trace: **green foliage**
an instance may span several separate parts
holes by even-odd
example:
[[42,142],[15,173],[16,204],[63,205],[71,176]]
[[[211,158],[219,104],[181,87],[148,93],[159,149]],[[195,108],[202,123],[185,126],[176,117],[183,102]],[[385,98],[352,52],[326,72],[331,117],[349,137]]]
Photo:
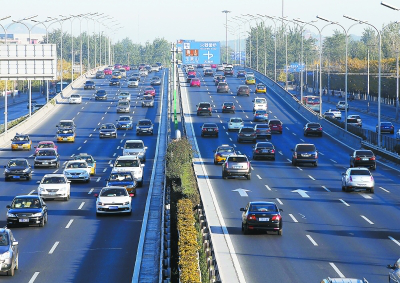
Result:
[[168,179],[174,179],[181,178],[183,172],[184,172],[183,168],[189,163],[191,163],[192,155],[192,146],[186,138],[183,138],[179,140],[175,140],[168,145],[166,156],[166,164],[167,162],[166,175]]

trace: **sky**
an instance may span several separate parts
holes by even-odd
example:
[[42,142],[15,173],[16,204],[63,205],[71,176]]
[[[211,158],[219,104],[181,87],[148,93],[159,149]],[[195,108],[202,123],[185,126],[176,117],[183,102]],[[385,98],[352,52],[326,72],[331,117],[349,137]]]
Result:
[[[98,23],[95,24],[96,33],[100,29],[110,36],[114,43],[128,37],[135,43],[151,42],[156,38],[163,38],[170,42],[174,42],[180,39],[202,41],[225,41],[225,14],[221,11],[226,10],[231,12],[227,14],[229,22],[228,40],[238,39],[239,25],[231,21],[233,17],[249,14],[255,15],[259,14],[279,17],[283,15],[291,20],[298,18],[306,22],[317,20],[316,15],[339,23],[347,28],[356,22],[343,18],[343,14],[370,23],[380,30],[383,26],[400,19],[400,11],[396,11],[383,6],[379,0],[198,0],[194,1],[172,0],[120,0],[116,1],[104,0],[70,0],[66,1],[54,0],[18,0],[10,1],[0,0],[0,2],[5,9],[1,9],[0,18],[11,17],[0,22],[6,28],[12,20],[16,21],[36,15],[35,20],[44,21],[49,17],[60,18],[60,14],[65,16],[97,12],[113,19],[106,20],[100,19],[103,24],[109,27],[108,29]],[[26,27],[21,24],[14,24],[8,32],[28,33]],[[360,36],[366,25],[357,24],[351,28],[349,33]],[[339,26],[331,25],[323,29],[322,36],[329,36]],[[74,20],[72,24],[72,31],[75,37],[79,35],[79,20]],[[384,2],[400,8],[400,0],[385,0]],[[66,32],[71,32],[71,24],[68,20],[63,26]],[[45,29],[34,27],[32,33],[45,33]],[[325,26],[326,22],[319,20],[315,24],[320,29]],[[89,21],[89,32],[93,34],[94,30],[94,21]],[[87,31],[87,21],[82,19],[82,31]],[[248,23],[241,27],[242,32],[248,30]],[[59,28],[59,24],[54,24],[48,29]],[[272,20],[267,20],[265,24],[273,26]],[[310,27],[311,32],[318,34],[317,29]],[[252,20],[250,24],[255,26],[256,20]],[[116,28],[116,23],[119,23],[118,30],[111,30]],[[33,22],[23,21],[28,24]]]

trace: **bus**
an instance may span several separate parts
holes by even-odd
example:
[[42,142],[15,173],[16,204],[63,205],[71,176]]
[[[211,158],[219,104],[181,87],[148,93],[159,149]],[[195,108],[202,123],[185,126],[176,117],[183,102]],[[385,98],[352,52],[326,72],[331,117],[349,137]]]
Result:
[[[61,92],[61,82],[57,82],[56,87],[56,94],[59,94]],[[64,89],[70,84],[67,82],[63,82],[63,87],[62,89]]]
[[320,110],[320,100],[319,96],[315,96],[307,95],[308,96],[303,96],[303,104],[308,107],[314,111],[319,112]]

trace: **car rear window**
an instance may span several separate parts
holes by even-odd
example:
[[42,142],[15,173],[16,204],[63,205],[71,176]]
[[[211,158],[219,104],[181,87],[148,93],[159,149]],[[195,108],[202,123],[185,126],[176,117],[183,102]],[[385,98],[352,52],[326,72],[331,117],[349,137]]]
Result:
[[238,123],[242,122],[242,119],[236,118],[238,119],[231,119],[230,121],[234,123]]
[[257,127],[257,129],[261,129],[266,128],[267,129],[270,127],[266,124],[258,124]]
[[347,123],[358,123],[357,119],[353,118],[348,118],[347,121]]
[[297,152],[312,152],[316,151],[315,145],[298,145],[296,149]]
[[256,147],[259,148],[273,148],[273,145],[270,143],[258,143]]
[[215,124],[209,123],[205,123],[207,124],[203,124],[203,127],[217,127],[217,125]]
[[201,103],[200,105],[199,103],[199,108],[209,108],[210,106],[210,104],[206,103]]
[[356,151],[356,155],[359,156],[372,156],[375,154],[371,151],[367,150],[358,150],[360,151]]
[[368,170],[364,170],[354,169],[356,170],[351,170],[350,173],[350,175],[354,176],[355,175],[362,175],[369,176],[371,175],[369,171]]
[[317,128],[321,127],[320,124],[315,123],[311,123],[307,125],[309,126],[308,127],[314,128],[319,127]]
[[241,132],[254,132],[254,129],[249,127],[250,128],[245,127],[247,128],[243,128],[242,127]]
[[276,206],[275,205],[267,204],[259,204],[255,205],[251,205],[249,210],[253,212],[268,212],[268,211],[272,212],[276,212],[277,210]]
[[235,156],[233,157],[229,157],[229,162],[247,162],[247,158],[243,156],[238,156],[240,157]]
[[277,125],[281,125],[281,121],[277,120],[271,120],[270,119],[269,124]]

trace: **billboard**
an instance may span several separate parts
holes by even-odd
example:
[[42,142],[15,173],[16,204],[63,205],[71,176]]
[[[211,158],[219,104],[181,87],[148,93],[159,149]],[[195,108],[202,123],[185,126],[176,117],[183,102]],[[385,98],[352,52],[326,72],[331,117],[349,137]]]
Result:
[[288,72],[291,73],[299,72],[304,71],[305,67],[304,63],[300,63],[294,62],[296,63],[292,63],[289,65]]
[[220,64],[220,42],[203,42],[187,41],[183,41],[182,62],[184,64]]

